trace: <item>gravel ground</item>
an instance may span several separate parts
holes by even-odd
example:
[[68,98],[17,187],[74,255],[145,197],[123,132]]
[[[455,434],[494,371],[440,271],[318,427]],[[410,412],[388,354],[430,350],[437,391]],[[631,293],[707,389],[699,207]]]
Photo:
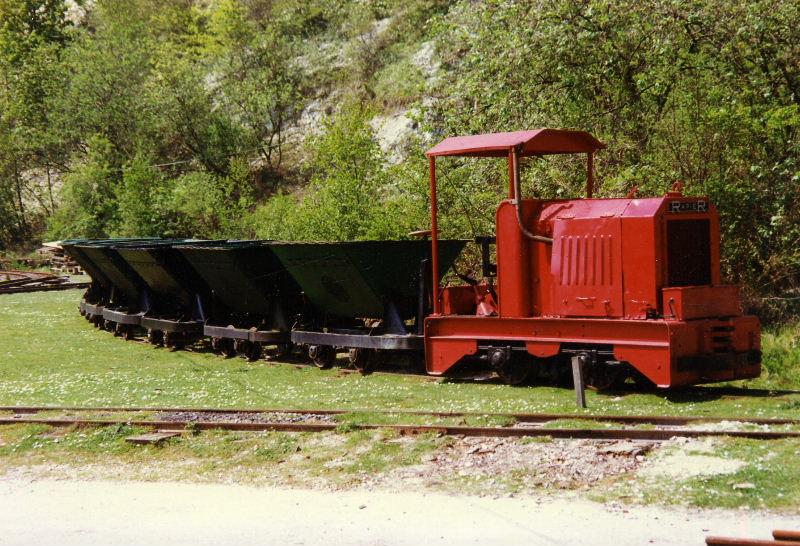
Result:
[[175,422],[190,421],[208,421],[242,423],[336,423],[335,416],[327,414],[285,413],[257,413],[201,412],[161,412],[154,416],[154,420]]
[[[426,457],[422,464],[400,468],[367,481],[367,485],[391,486],[397,484],[424,486],[438,483],[444,475],[487,480],[490,487],[499,480],[512,479],[524,490],[539,487],[558,489],[579,489],[611,477],[637,470],[644,463],[646,454],[656,445],[651,442],[601,442],[589,440],[554,440],[546,442],[528,442],[512,439],[472,438],[455,438],[453,443]],[[397,442],[410,441],[401,437],[391,441]]]

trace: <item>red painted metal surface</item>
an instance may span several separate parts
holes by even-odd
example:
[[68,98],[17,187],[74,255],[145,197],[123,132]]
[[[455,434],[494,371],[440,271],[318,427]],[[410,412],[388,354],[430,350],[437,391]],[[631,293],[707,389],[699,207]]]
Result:
[[662,291],[663,302],[662,303],[663,313],[665,317],[676,320],[689,320],[710,317],[720,317],[737,316],[742,314],[740,287],[733,285],[721,285],[717,286],[700,286],[665,288]]
[[433,315],[439,315],[441,307],[439,289],[438,241],[437,200],[436,166],[434,157],[430,157],[429,162],[430,184],[431,214],[431,233],[432,255],[432,274],[433,300]]
[[580,153],[590,153],[606,147],[588,132],[556,129],[541,128],[533,130],[451,137],[444,140],[426,152],[427,157],[448,156],[494,157],[505,157],[510,149],[519,149],[522,156],[534,155]]
[[431,374],[444,374],[464,358],[499,344],[522,346],[533,356],[542,360],[582,346],[610,352],[616,361],[626,362],[661,387],[754,377],[760,374],[760,328],[757,318],[742,316],[738,287],[721,285],[719,220],[716,208],[705,198],[682,196],[678,183],[662,197],[647,198],[546,200],[515,199],[516,156],[556,153],[587,153],[587,196],[593,194],[593,152],[605,146],[587,133],[576,131],[539,130],[448,138],[427,152],[431,166],[432,226],[437,226],[435,160],[438,156],[508,157],[510,198],[501,202],[496,213],[498,316],[476,317],[476,308],[467,304],[467,293],[459,287],[436,291],[435,314],[426,321],[425,336],[427,368]]

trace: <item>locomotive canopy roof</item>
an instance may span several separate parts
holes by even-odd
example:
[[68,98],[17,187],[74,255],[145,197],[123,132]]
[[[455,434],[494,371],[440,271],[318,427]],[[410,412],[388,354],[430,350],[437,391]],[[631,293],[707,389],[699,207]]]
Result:
[[541,128],[532,130],[451,137],[447,138],[426,152],[427,157],[448,156],[494,157],[505,157],[512,148],[519,148],[522,156],[577,153],[591,153],[607,146],[586,131]]

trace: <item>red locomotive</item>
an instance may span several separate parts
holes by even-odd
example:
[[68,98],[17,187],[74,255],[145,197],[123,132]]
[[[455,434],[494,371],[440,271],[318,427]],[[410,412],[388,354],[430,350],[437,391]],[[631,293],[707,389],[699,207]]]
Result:
[[[662,387],[757,377],[760,372],[760,327],[757,317],[742,315],[739,287],[721,283],[719,219],[716,207],[705,198],[683,196],[678,183],[663,198],[593,198],[593,154],[606,146],[587,132],[541,129],[524,131],[448,138],[426,152],[430,163],[432,270],[434,292],[433,313],[425,319],[424,338],[427,372],[436,375],[445,374],[460,362],[477,358],[489,362],[508,383],[520,383],[532,372],[547,373],[565,370],[564,359],[577,355],[585,359],[587,383],[604,388],[629,374]],[[463,286],[439,287],[436,160],[445,156],[507,158],[509,177],[508,197],[496,209],[496,238],[482,238],[485,282]],[[550,154],[587,154],[587,198],[556,200],[523,199],[520,193],[520,158]],[[496,242],[496,264],[490,263],[489,244]]]

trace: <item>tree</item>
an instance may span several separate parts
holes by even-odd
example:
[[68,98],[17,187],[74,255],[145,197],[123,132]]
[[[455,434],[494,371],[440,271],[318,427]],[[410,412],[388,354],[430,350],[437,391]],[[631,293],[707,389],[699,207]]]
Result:
[[[70,24],[66,18],[66,6],[62,0],[0,0],[0,145],[0,212],[0,248],[21,244],[29,238],[39,222],[42,211],[49,214],[54,206],[51,181],[52,167],[63,164],[63,146],[49,133],[50,111],[46,106],[47,100],[57,85],[59,57],[70,37]],[[32,180],[38,171],[42,171],[47,186],[41,187]],[[38,203],[42,209],[32,208],[31,202]]]

